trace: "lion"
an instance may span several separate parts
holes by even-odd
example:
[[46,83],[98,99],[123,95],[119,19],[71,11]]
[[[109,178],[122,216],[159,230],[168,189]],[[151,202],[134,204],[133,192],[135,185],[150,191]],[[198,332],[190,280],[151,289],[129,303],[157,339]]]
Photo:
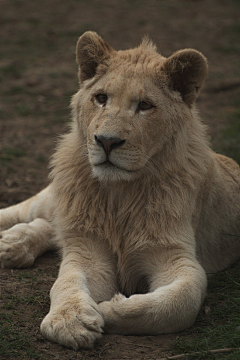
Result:
[[50,292],[51,303],[50,310],[41,323],[41,332],[47,339],[73,349],[90,348],[103,333],[128,334],[146,334],[150,335],[177,332],[192,326],[203,302],[207,285],[207,275],[225,269],[240,258],[240,168],[233,160],[213,152],[209,146],[206,128],[199,117],[194,104],[207,73],[207,60],[200,52],[190,49],[179,50],[167,58],[158,53],[154,44],[146,37],[136,49],[116,51],[96,33],[88,31],[78,39],[76,54],[79,71],[79,91],[74,95],[71,103],[73,120],[69,131],[60,139],[51,163],[50,185],[34,197],[19,204],[1,210],[1,268],[18,268],[31,266],[36,258],[47,250],[60,249],[62,258],[58,277]]

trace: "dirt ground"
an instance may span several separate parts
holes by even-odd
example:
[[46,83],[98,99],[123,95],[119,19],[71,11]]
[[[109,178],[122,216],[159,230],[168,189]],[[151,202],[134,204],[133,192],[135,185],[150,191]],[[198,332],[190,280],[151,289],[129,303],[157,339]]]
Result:
[[[79,36],[86,30],[95,30],[116,49],[124,49],[138,45],[143,35],[148,34],[156,43],[163,55],[167,56],[179,49],[189,47],[196,48],[205,54],[209,62],[209,75],[197,103],[202,117],[209,126],[209,134],[215,148],[221,148],[218,135],[232,111],[240,89],[240,25],[240,4],[239,0],[114,0],[44,0],[40,1],[20,0],[1,0],[0,7],[0,208],[25,200],[48,184],[48,160],[53,151],[58,135],[65,131],[70,115],[68,105],[72,95],[77,89],[77,67],[75,61],[75,45]],[[39,258],[31,269],[1,271],[2,307],[8,339],[12,346],[0,355],[0,359],[99,359],[160,359],[173,354],[171,344],[180,334],[174,334],[150,337],[144,336],[130,336],[104,335],[93,350],[72,351],[46,341],[39,332],[39,324],[49,308],[49,291],[57,275],[59,262],[57,255],[49,253]]]

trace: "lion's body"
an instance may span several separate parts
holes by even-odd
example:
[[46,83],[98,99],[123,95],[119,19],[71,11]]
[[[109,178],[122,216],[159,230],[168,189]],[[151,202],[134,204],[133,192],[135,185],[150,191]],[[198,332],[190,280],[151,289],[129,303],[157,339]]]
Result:
[[214,153],[209,147],[206,139],[205,130],[194,108],[194,101],[206,74],[206,61],[200,53],[192,50],[184,50],[167,59],[156,53],[155,48],[145,40],[138,49],[116,52],[96,34],[88,33],[79,40],[77,54],[80,71],[80,89],[72,100],[73,120],[70,131],[61,139],[52,161],[51,184],[37,196],[23,203],[0,211],[1,221],[2,235],[1,261],[3,267],[18,267],[31,265],[37,256],[50,248],[62,247],[63,259],[58,278],[51,291],[51,308],[41,327],[43,334],[49,339],[69,347],[91,346],[103,329],[110,332],[129,334],[156,334],[182,330],[193,323],[202,303],[206,288],[206,275],[224,269],[240,257],[240,168],[233,160]]

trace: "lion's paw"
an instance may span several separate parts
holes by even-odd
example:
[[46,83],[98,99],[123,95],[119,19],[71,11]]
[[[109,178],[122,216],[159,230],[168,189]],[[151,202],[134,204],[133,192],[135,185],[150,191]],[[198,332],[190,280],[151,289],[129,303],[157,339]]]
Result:
[[123,294],[119,293],[117,295],[116,293],[110,301],[104,301],[100,303],[98,305],[101,310],[103,314],[108,313],[113,307],[117,306],[123,301],[127,299]]
[[32,234],[28,224],[22,223],[23,224],[18,224],[7,230],[0,232],[0,260],[2,268],[17,268],[30,267],[33,263],[35,259],[32,238]]
[[128,300],[125,296],[119,293],[119,294],[114,295],[112,299],[109,301],[104,301],[98,304],[105,322],[104,331],[107,333],[116,333],[121,334],[122,332],[120,328],[119,330],[119,325],[121,325],[121,318],[123,314],[124,316],[124,306]]
[[75,350],[81,348],[89,348],[93,347],[95,340],[101,337],[103,331],[104,321],[99,309],[97,305],[92,300],[92,303],[82,303],[82,301],[72,303],[72,301],[66,303],[58,308],[51,311],[49,313],[42,322],[41,327],[41,331],[44,337],[51,341]]
[[119,293],[117,295],[116,293],[110,301],[111,302],[119,302],[126,299],[126,296],[122,295],[124,294]]

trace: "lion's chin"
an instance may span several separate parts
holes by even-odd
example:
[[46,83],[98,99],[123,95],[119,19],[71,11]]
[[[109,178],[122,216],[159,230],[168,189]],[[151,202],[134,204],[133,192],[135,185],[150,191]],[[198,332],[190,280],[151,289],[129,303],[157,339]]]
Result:
[[131,171],[120,168],[116,166],[109,162],[107,162],[100,165],[94,166],[92,168],[92,173],[94,177],[99,179],[102,182],[112,182],[127,181],[131,181],[135,179],[137,175],[137,171]]

